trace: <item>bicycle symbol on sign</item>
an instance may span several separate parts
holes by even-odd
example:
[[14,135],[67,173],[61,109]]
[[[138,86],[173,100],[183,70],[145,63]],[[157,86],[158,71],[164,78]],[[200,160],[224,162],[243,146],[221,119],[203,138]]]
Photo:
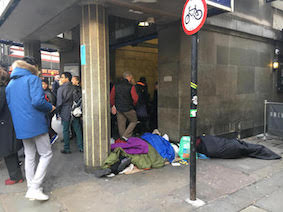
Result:
[[189,8],[189,12],[186,16],[185,18],[185,22],[187,25],[190,21],[191,17],[196,18],[194,19],[199,20],[203,17],[203,13],[202,10],[196,8],[196,4],[195,6],[192,10],[190,6]]

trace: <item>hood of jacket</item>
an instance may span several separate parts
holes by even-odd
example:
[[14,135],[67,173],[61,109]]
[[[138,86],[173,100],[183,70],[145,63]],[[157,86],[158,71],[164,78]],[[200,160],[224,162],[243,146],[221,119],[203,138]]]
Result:
[[37,76],[38,74],[38,70],[35,66],[31,65],[26,62],[22,60],[17,60],[12,64],[12,68],[13,70],[11,74],[11,78],[18,78],[23,76],[32,74]]

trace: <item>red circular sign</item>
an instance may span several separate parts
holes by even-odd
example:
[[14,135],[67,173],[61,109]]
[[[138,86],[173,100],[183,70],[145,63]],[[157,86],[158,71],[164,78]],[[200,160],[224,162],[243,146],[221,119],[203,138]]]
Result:
[[183,9],[182,20],[182,26],[184,31],[187,35],[191,35],[194,34],[199,31],[204,24],[207,16],[207,5],[205,0],[187,0],[185,4]]

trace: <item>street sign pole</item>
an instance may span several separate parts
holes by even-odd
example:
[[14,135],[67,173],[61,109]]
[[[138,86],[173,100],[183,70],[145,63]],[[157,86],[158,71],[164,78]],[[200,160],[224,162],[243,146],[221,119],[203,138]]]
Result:
[[191,80],[190,84],[191,90],[190,118],[190,199],[185,201],[192,204],[199,206],[204,204],[204,202],[196,198],[196,146],[197,124],[197,107],[198,103],[197,90],[198,84],[197,80],[198,58],[198,32],[204,24],[207,16],[207,9],[206,0],[187,0],[185,4],[183,9],[182,20],[182,25],[184,32],[188,35],[192,35],[191,44]]
[[197,122],[197,81],[198,61],[198,32],[192,35],[191,46],[191,99],[192,97],[190,108],[191,106],[190,115],[190,147],[190,200],[195,201],[196,199],[196,144]]

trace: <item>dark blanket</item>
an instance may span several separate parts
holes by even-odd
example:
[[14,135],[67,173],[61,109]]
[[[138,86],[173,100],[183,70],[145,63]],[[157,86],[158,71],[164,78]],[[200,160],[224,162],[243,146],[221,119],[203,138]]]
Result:
[[200,153],[204,154],[209,157],[214,158],[218,158],[231,159],[245,157],[250,157],[267,160],[280,159],[281,157],[269,149],[262,145],[258,144],[253,144],[245,142],[240,140],[234,139],[228,139],[219,137],[211,136],[202,136],[200,137],[201,141],[197,147],[197,151]]

